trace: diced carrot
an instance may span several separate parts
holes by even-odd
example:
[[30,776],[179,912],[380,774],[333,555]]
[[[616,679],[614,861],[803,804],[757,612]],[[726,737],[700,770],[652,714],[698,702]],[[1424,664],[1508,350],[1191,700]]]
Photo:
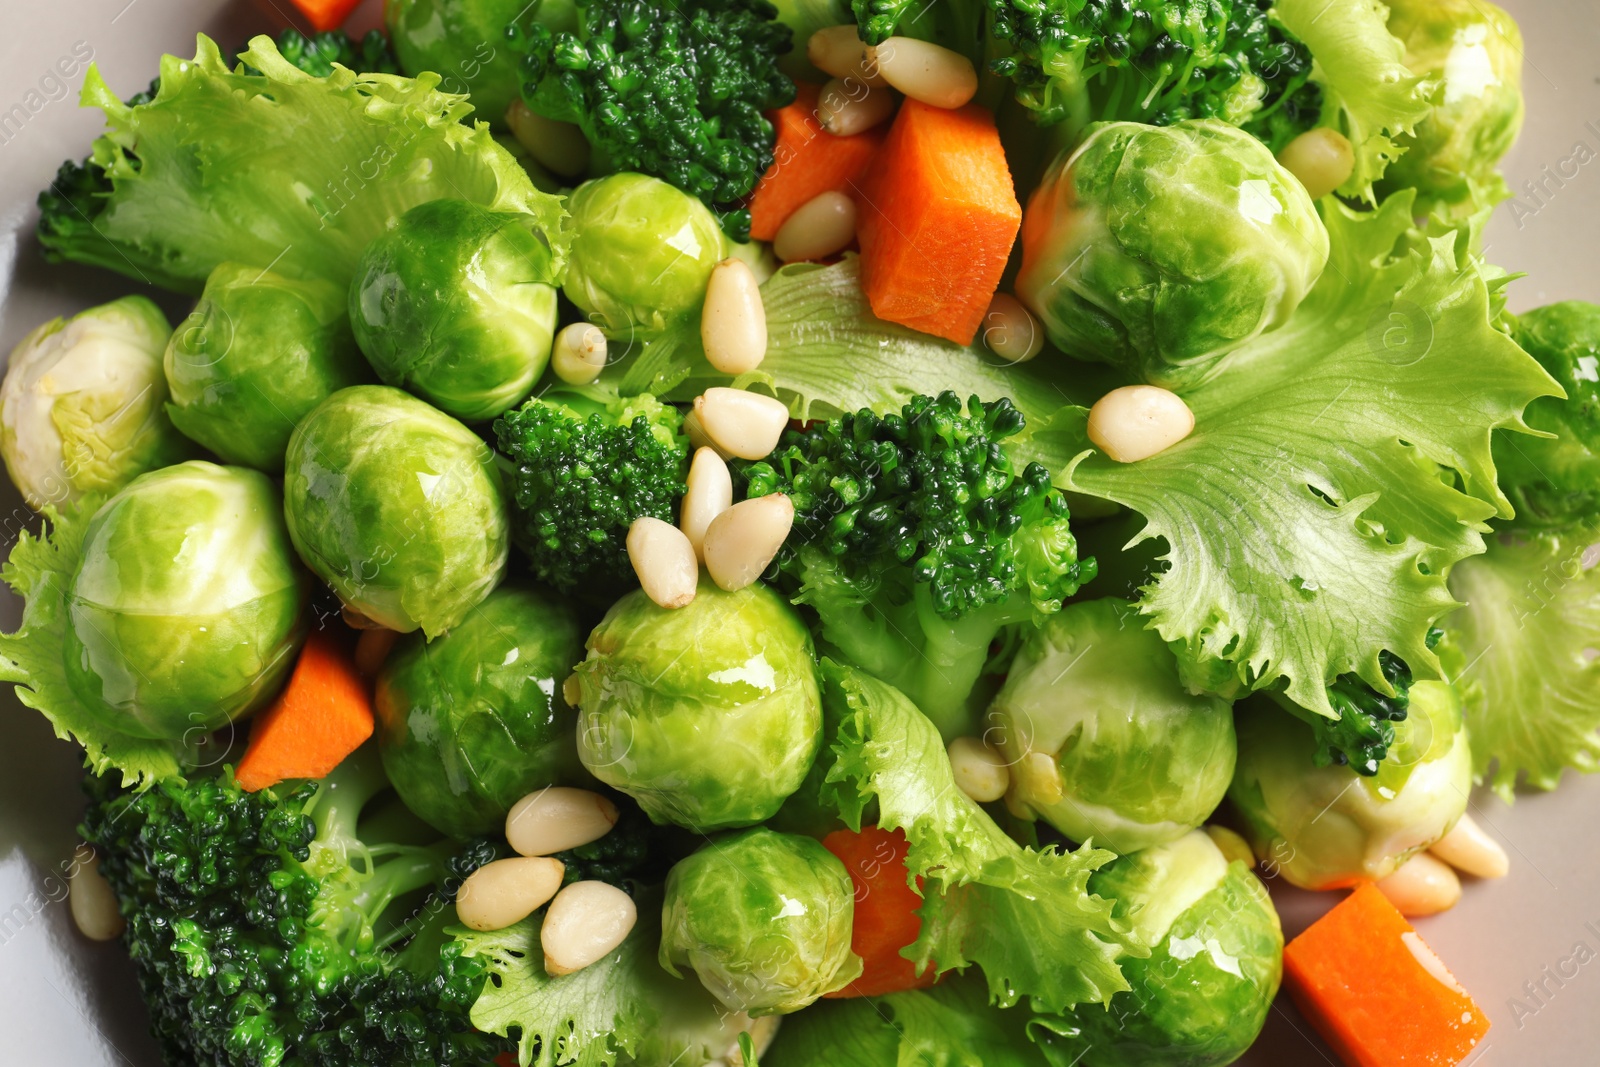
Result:
[[327,775],[374,733],[374,716],[367,687],[347,652],[329,636],[317,631],[307,640],[285,689],[271,706],[257,715],[253,723],[249,745],[235,772],[238,782],[246,791],[255,791],[288,779],[317,779]]
[[326,31],[340,27],[362,0],[291,0],[295,7],[301,12],[317,31]]
[[888,136],[863,179],[858,197],[858,229],[863,287],[876,316],[963,344],[971,343],[996,292],[1023,215],[991,112],[976,104],[949,111],[908,99],[901,107]]
[[884,139],[882,127],[842,138],[824,132],[817,120],[820,89],[811,83],[797,83],[797,99],[791,104],[768,114],[776,129],[774,162],[758,184],[750,201],[752,238],[772,240],[793,211],[826,191],[849,192]]
[[1444,1067],[1461,1063],[1488,1030],[1490,1022],[1391,903],[1371,883],[1365,883],[1287,946],[1284,953],[1285,984],[1298,1008],[1350,1067]]
[[909,886],[905,861],[908,845],[903,833],[867,825],[859,833],[847,830],[834,831],[825,837],[822,844],[845,864],[856,890],[851,948],[863,961],[864,973],[848,986],[827,996],[833,998],[873,996],[930,986],[939,980],[931,965],[919,976],[912,962],[899,953],[920,935],[921,919],[917,913],[923,899]]
[[515,1052],[504,1052],[495,1057],[494,1063],[495,1067],[518,1067],[519,1060]]

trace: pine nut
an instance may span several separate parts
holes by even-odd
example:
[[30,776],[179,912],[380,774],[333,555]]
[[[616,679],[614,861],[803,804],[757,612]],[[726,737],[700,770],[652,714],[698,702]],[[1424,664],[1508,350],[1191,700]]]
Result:
[[577,674],[568,674],[562,685],[562,697],[570,708],[577,708],[581,706],[581,682]]
[[1432,854],[1461,871],[1479,878],[1491,879],[1504,877],[1509,871],[1509,859],[1504,849],[1467,814],[1463,814],[1452,829],[1429,849]]
[[1425,852],[1413,856],[1387,877],[1377,882],[1376,886],[1402,914],[1408,917],[1424,917],[1442,912],[1454,907],[1461,897],[1461,885],[1454,869]]
[[552,369],[561,381],[575,385],[584,385],[593,382],[605,367],[608,353],[606,337],[598,327],[585,322],[571,324],[561,330],[555,339],[550,360]]
[[1204,826],[1205,832],[1222,853],[1225,859],[1231,863],[1236,860],[1243,862],[1247,867],[1254,868],[1256,861],[1253,851],[1243,837],[1233,830],[1223,826],[1213,824]]
[[1354,153],[1349,140],[1336,130],[1324,126],[1308,131],[1291,140],[1278,154],[1278,162],[1299,180],[1314,201],[1331,193],[1348,180],[1354,169]]
[[713,448],[702,447],[695,450],[687,478],[687,487],[680,506],[679,526],[698,556],[702,555],[705,532],[710,522],[732,505],[733,490],[730,471],[724,461]]
[[693,401],[693,411],[709,442],[722,454],[749,460],[764,459],[776,447],[789,418],[787,406],[777,399],[762,394],[725,387],[711,387]]
[[996,293],[985,316],[982,335],[984,344],[992,353],[1012,363],[1022,363],[1035,358],[1043,347],[1044,335],[1040,323],[1016,297],[1006,293]]
[[1060,802],[1064,796],[1064,785],[1059,767],[1054,758],[1047,753],[1029,752],[1023,756],[1014,769],[1013,780],[1021,794],[1020,798],[1025,804],[1049,807]]
[[814,32],[806,43],[807,60],[820,71],[840,79],[854,79],[870,87],[880,87],[886,84],[878,70],[873,48],[862,41],[854,24],[825,27]]
[[828,190],[799,207],[784,221],[773,241],[773,252],[782,263],[819,260],[844,250],[856,237],[856,207],[854,201],[842,192]]
[[787,538],[794,520],[794,507],[789,498],[780,493],[738,502],[710,522],[704,534],[703,553],[707,570],[714,582],[722,589],[733,592],[753,584],[767,568]]
[[731,375],[743,374],[755,369],[764,359],[768,343],[766,318],[758,284],[748,264],[739,259],[729,258],[718,263],[709,277],[702,313],[701,338],[707,359],[716,370]]
[[491,861],[472,872],[462,883],[456,897],[457,917],[462,924],[474,930],[487,931],[499,930],[519,922],[550,900],[560,889],[565,867],[560,861],[545,857],[518,857]]
[[696,412],[692,409],[684,415],[681,427],[681,431],[688,441],[692,449],[697,449],[709,447],[725,460],[729,458],[729,454],[716,446],[705,431]]
[[1180,397],[1166,389],[1148,385],[1132,385],[1112,390],[1094,404],[1088,416],[1087,431],[1089,439],[1111,459],[1120,463],[1133,463],[1153,456],[1185,439],[1192,431],[1195,424],[1192,412]]
[[853,79],[843,81],[834,77],[823,88],[820,94],[816,118],[823,130],[835,136],[851,136],[875,127],[885,121],[893,114],[896,103],[895,93],[885,88],[874,89]]
[[591,791],[577,788],[553,786],[528,794],[511,807],[506,819],[505,836],[512,848],[524,857],[546,856],[590,843],[608,834],[619,819],[618,809],[610,799]]
[[982,803],[999,800],[1009,790],[1011,773],[998,752],[978,738],[964,736],[953,739],[946,747],[956,785],[973,800]]
[[359,674],[368,678],[376,676],[400,635],[395,631],[382,628],[362,630],[357,641],[354,656],[354,662]]
[[692,602],[695,596],[698,579],[698,564],[694,548],[684,533],[667,522],[646,516],[636,519],[630,526],[626,541],[629,559],[646,595],[660,607],[668,609],[680,608]]
[[79,845],[74,855],[72,868],[69,878],[69,908],[76,926],[85,937],[95,941],[110,941],[120,936],[126,925],[113,890],[99,868],[99,857],[89,845]]
[[883,41],[873,50],[879,72],[884,81],[907,96],[932,106],[947,109],[959,108],[970,102],[978,89],[978,76],[973,63],[961,54],[933,43],[912,38],[895,36]]
[[572,973],[600,960],[620,945],[635,926],[637,914],[634,902],[624,891],[605,882],[591,880],[573,883],[560,891],[550,905],[541,928],[541,942],[547,974],[557,976]]
[[590,146],[579,127],[573,124],[550,119],[531,110],[519,99],[512,102],[505,115],[506,123],[515,138],[536,162],[556,175],[570,178],[583,174],[589,167],[591,152]]

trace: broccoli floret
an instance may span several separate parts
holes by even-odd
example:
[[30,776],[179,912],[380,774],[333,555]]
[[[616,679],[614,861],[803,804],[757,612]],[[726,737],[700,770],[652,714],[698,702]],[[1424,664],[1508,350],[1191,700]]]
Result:
[[245,793],[229,774],[162,781],[142,794],[125,790],[102,778],[87,781],[91,802],[80,832],[96,849],[128,923],[125,936],[167,1063],[229,1067],[332,1067],[461,1064],[480,1067],[511,1046],[504,1039],[475,1031],[468,1016],[489,975],[484,960],[464,956],[444,929],[456,921],[446,898],[466,873],[494,855],[488,845],[413,844],[428,828],[383,810],[388,784],[374,750],[353,755],[323,781]]
[[[341,30],[324,31],[307,36],[293,29],[285,29],[276,40],[281,55],[296,67],[316,77],[328,77],[336,63],[359,73],[400,74],[397,61],[386,36],[381,31],[371,30],[360,40]],[[247,65],[246,71],[254,73]]]
[[693,850],[701,842],[674,827],[659,827],[653,824],[638,806],[626,797],[616,797],[621,816],[612,831],[592,842],[553,855],[564,864],[563,885],[586,880],[604,881],[635,894],[641,888],[660,885],[675,861]]
[[672,523],[677,501],[684,493],[688,448],[678,433],[682,419],[678,411],[649,397],[590,401],[574,396],[569,403],[537,398],[496,421],[494,426],[512,495],[512,535],[539,579],[563,591],[581,590],[599,596],[614,595],[634,580],[624,541],[631,522],[646,515]]
[[735,203],[749,194],[773,160],[775,133],[762,111],[790,104],[796,93],[794,83],[778,69],[777,59],[791,48],[791,32],[766,0],[691,0],[666,6],[637,0],[583,0],[577,33],[555,32],[542,25],[515,25],[507,32],[513,48],[522,52],[523,101],[530,110],[553,119],[576,123],[610,169],[641,172],[661,178],[717,209],[730,236],[748,240],[749,212]]
[[818,615],[822,639],[846,658],[905,692],[949,736],[970,728],[968,700],[991,655],[991,645],[1005,626],[1053,613],[1096,572],[1093,559],[1079,559],[1064,496],[1051,486],[1048,470],[1035,462],[1018,471],[1003,443],[1023,430],[1024,418],[1009,400],[962,403],[954,393],[916,397],[899,413],[881,417],[866,410],[786,435],[768,460],[734,466],[747,497],[779,492],[789,495],[796,508],[794,529],[767,576]]

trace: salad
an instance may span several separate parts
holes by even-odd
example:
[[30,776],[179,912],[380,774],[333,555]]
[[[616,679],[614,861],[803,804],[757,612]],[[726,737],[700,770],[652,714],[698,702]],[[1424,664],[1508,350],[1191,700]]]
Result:
[[[386,0],[384,32],[345,33],[353,0],[294,0],[314,28],[163,58],[149,89],[124,99],[90,66],[82,96],[107,127],[40,195],[39,243],[50,260],[96,265],[196,301],[179,324],[137,293],[39,326],[12,351],[0,391],[0,456],[44,530],[20,539],[0,575],[27,602],[19,630],[0,636],[0,677],[83,753],[87,799],[70,900],[83,933],[127,946],[167,1064],[227,1067],[595,1067],[1222,1066],[1246,1054],[1281,989],[1349,1065],[1458,1064],[1482,1041],[1489,1020],[1410,925],[1510,869],[1505,851],[1466,814],[1473,784],[1544,789],[1599,766],[1600,306],[1573,301],[1511,315],[1509,274],[1484,258],[1483,225],[1510,193],[1496,168],[1523,121],[1518,27],[1485,0],[683,0]],[[1280,878],[1336,905],[1288,945],[1266,884]]]

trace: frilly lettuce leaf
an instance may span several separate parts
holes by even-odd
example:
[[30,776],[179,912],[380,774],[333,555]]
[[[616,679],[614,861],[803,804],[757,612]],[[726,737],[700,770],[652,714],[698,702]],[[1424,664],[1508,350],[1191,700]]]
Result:
[[81,557],[83,540],[90,520],[104,497],[87,497],[60,514],[48,507],[44,513],[50,529],[41,537],[23,532],[0,572],[0,579],[26,600],[21,625],[15,633],[0,635],[0,682],[15,683],[19,702],[44,714],[59,738],[76,741],[86,750],[86,765],[98,776],[113,768],[121,772],[123,786],[146,788],[161,779],[180,774],[184,765],[194,762],[190,746],[181,741],[164,741],[132,736],[113,731],[81,704],[68,683],[63,659],[69,625],[67,596]]
[[1455,681],[1464,698],[1476,774],[1483,781],[1493,764],[1492,786],[1509,803],[1519,776],[1538,789],[1554,789],[1567,767],[1590,774],[1600,766],[1600,606],[1600,527],[1589,525],[1567,531],[1500,535],[1490,539],[1487,554],[1461,562],[1450,574],[1450,590],[1466,605],[1446,618],[1444,625],[1467,664]]
[[1074,852],[1027,849],[1013,841],[955,783],[939,730],[902,694],[889,685],[851,667],[825,659],[822,667],[826,721],[832,763],[825,776],[821,799],[857,830],[871,801],[877,801],[877,826],[904,831],[909,847],[906,862],[913,887],[922,878],[922,935],[904,954],[918,964],[943,972],[977,963],[985,973],[992,999],[1006,1007],[1028,997],[1037,1011],[1058,1011],[1078,1003],[1102,1003],[1127,986],[1116,960],[1125,951],[1139,951],[1112,918],[1111,903],[1088,891],[1087,877],[1115,855],[1086,845]]
[[1308,47],[1314,59],[1311,80],[1322,88],[1323,101],[1320,125],[1336,128],[1350,140],[1355,154],[1355,167],[1349,179],[1337,190],[1341,195],[1374,202],[1373,186],[1403,150],[1396,143],[1397,136],[1413,133],[1417,124],[1430,114],[1438,87],[1434,81],[1413,74],[1405,65],[1406,46],[1387,29],[1387,8],[1378,0],[1278,0],[1272,10],[1281,24]]
[[[1233,353],[1210,380],[1183,393],[1197,426],[1184,442],[1136,464],[1120,465],[1093,451],[1079,454],[1065,478],[1070,489],[1127,505],[1149,520],[1137,540],[1160,536],[1170,547],[1168,569],[1142,590],[1141,610],[1178,653],[1189,683],[1226,693],[1281,684],[1299,705],[1333,718],[1325,686],[1351,671],[1387,694],[1377,655],[1385,648],[1408,662],[1417,678],[1438,678],[1439,663],[1424,641],[1430,625],[1456,607],[1445,578],[1454,563],[1482,551],[1487,518],[1511,510],[1496,484],[1489,435],[1496,428],[1526,429],[1519,414],[1530,401],[1560,387],[1491,322],[1490,292],[1479,269],[1460,255],[1465,240],[1459,231],[1431,235],[1413,230],[1408,192],[1391,198],[1373,213],[1356,213],[1331,200],[1323,204],[1334,250],[1328,268],[1290,322]],[[1063,443],[1081,431],[1083,411],[1075,428],[1057,419]]]
[[224,260],[347,284],[363,247],[407,209],[430,200],[451,196],[536,215],[545,234],[559,234],[561,199],[538,191],[512,156],[493,139],[485,125],[461,122],[472,109],[466,97],[438,91],[439,75],[424,72],[415,79],[336,68],[326,79],[304,73],[282,57],[269,37],[256,36],[242,57],[260,76],[229,68],[214,42],[201,34],[192,60],[163,56],[158,94],[147,104],[129,107],[110,90],[96,66],[88,71],[81,101],[104,111],[109,128],[94,144],[91,167],[101,168],[113,186],[96,213],[68,236],[42,234],[48,256],[92,263],[174,289],[198,292],[214,266]]

